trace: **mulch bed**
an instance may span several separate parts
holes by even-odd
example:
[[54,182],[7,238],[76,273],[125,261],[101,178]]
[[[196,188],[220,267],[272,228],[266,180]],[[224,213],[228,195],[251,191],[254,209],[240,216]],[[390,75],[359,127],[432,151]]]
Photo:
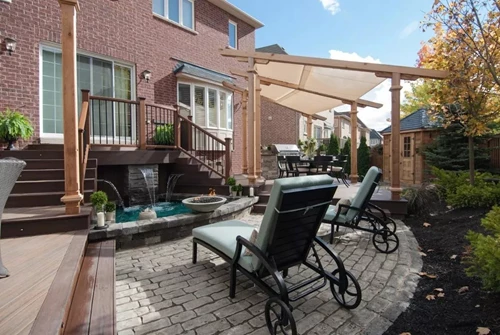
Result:
[[[459,209],[438,214],[434,216],[412,217],[405,219],[405,223],[413,232],[418,242],[422,252],[426,254],[423,258],[423,272],[438,276],[434,279],[424,277],[420,280],[418,286],[407,310],[401,314],[391,327],[384,333],[388,335],[408,332],[412,335],[423,334],[459,334],[475,335],[477,327],[486,327],[490,329],[492,334],[500,334],[500,294],[490,293],[481,289],[480,279],[467,277],[464,272],[467,265],[462,264],[463,257],[467,257],[467,251],[468,241],[464,238],[468,230],[484,232],[480,224],[482,219],[488,211],[484,209]],[[442,288],[445,295],[441,298],[437,297],[438,292],[434,288]],[[468,286],[468,291],[460,294],[458,289]],[[435,300],[426,300],[428,294],[435,295]],[[423,227],[424,222],[431,223],[430,227]],[[455,259],[451,259],[453,255],[457,255]]]

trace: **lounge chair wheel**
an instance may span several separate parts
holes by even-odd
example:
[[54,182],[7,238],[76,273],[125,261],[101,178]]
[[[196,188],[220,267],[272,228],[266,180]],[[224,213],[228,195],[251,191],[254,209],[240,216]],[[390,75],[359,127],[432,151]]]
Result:
[[388,217],[387,216],[385,223],[385,227],[384,226],[383,224],[378,221],[375,224],[376,229],[379,230],[383,230],[386,227],[389,230],[393,233],[397,233],[396,232],[397,227],[395,222],[392,218]]
[[372,240],[373,244],[377,250],[383,253],[392,253],[398,248],[399,244],[399,239],[395,233],[389,230],[390,229],[385,229],[377,231],[373,234]]
[[[348,271],[346,271],[347,281],[347,285],[346,289],[341,292],[340,287],[335,283],[331,281],[330,286],[332,293],[337,302],[344,307],[348,309],[354,309],[360,304],[361,300],[361,289],[359,284],[354,276]],[[332,276],[339,278],[339,269],[337,269],[332,272]]]
[[287,305],[280,299],[276,297],[271,297],[267,302],[265,308],[265,314],[266,322],[269,332],[273,335],[277,334],[280,329],[282,334],[287,334],[296,335],[297,331],[296,324],[292,313]]

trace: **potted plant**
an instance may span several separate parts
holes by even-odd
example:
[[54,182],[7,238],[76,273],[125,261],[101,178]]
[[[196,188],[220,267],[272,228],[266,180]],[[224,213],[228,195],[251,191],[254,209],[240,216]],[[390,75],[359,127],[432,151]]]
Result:
[[19,112],[7,108],[4,112],[0,113],[0,139],[8,142],[8,146],[5,150],[15,150],[14,143],[19,139],[23,139],[28,140],[33,134],[33,127],[29,119],[25,116]]
[[234,196],[232,197],[237,196],[238,188],[238,186],[237,185],[233,185],[232,187],[231,185],[231,195]]
[[106,193],[102,191],[97,191],[93,193],[92,193],[90,197],[90,200],[94,210],[95,219],[97,220],[97,226],[102,228],[105,224],[105,209],[104,207],[108,201],[108,198]]
[[107,202],[105,205],[104,210],[105,208],[105,215],[106,221],[115,222],[116,218],[116,204],[113,202]]
[[232,187],[236,185],[236,181],[234,177],[229,177],[227,180],[226,184],[229,186],[229,192],[231,195],[232,189]]
[[316,145],[317,143],[315,138],[309,138],[304,142],[303,143],[301,150],[302,148],[302,150],[308,158],[312,159],[313,155],[314,156],[316,149]]
[[238,196],[242,196],[243,188],[244,187],[240,184],[238,184],[237,187],[237,194]]
[[174,126],[171,124],[167,124],[163,125],[157,125],[155,129],[154,139],[153,139],[155,144],[158,145],[174,145],[175,143],[174,132]]

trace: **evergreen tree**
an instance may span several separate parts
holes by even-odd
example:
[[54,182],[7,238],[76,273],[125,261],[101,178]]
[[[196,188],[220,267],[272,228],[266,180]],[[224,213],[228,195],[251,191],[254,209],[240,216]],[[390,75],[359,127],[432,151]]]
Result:
[[329,146],[328,144],[327,154],[330,155],[337,156],[339,153],[339,141],[338,137],[334,134],[332,133],[330,137]]
[[[428,165],[442,169],[454,171],[468,170],[469,166],[469,159],[468,138],[464,136],[464,129],[460,124],[455,123],[439,131],[439,135],[435,138],[433,142],[426,146],[423,151],[425,160]],[[475,137],[474,142],[475,164],[477,169],[487,169],[489,165],[489,150],[483,145],[485,137]]]
[[365,176],[367,172],[370,167],[370,149],[367,145],[367,142],[366,137],[362,136],[360,140],[360,144],[357,150],[358,175],[363,176]]
[[350,161],[351,155],[351,140],[352,139],[348,138],[345,143],[344,146],[341,151],[341,154],[346,156],[347,162],[345,170],[345,174],[346,173],[350,175],[350,169],[351,165]]

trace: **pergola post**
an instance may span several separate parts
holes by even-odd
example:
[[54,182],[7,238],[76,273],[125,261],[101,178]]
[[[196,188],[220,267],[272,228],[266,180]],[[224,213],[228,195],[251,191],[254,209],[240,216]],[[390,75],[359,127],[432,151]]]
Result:
[[83,197],[80,191],[80,182],[78,142],[78,130],[77,119],[78,115],[77,102],[77,56],[76,49],[77,45],[76,40],[76,12],[79,7],[77,0],[59,0],[62,21],[61,30],[62,56],[62,76],[63,98],[63,125],[64,147],[64,164],[65,186],[65,195],[60,199],[65,205],[65,211],[67,215],[80,213],[80,203]]
[[313,121],[312,119],[312,115],[308,115],[307,118],[307,136],[308,138],[312,138],[313,137],[312,130]]
[[358,143],[357,134],[358,127],[357,115],[358,111],[357,110],[357,102],[352,102],[351,105],[350,115],[351,123],[351,168],[350,179],[351,183],[358,183],[358,176],[357,155],[357,141]]
[[243,159],[242,165],[243,174],[247,174],[248,172],[248,164],[247,149],[248,145],[247,126],[248,111],[247,113],[248,95],[248,91],[244,90],[242,94],[242,118],[243,120],[242,125],[243,151],[242,149]]
[[255,133],[255,122],[256,100],[256,68],[254,58],[249,57],[248,62],[248,106],[248,151],[248,181],[250,185],[255,184],[256,180],[256,158],[255,152],[256,148]]
[[393,73],[392,76],[390,89],[392,97],[391,103],[392,107],[391,116],[391,186],[390,188],[392,200],[400,200],[400,196],[402,191],[400,183],[400,107],[400,92],[402,88],[400,81],[401,81],[401,73]]
[[257,178],[261,178],[262,172],[261,149],[262,145],[261,140],[261,92],[260,79],[257,74],[255,84],[256,90],[255,121],[255,130],[256,138],[255,142],[256,154],[256,174]]

